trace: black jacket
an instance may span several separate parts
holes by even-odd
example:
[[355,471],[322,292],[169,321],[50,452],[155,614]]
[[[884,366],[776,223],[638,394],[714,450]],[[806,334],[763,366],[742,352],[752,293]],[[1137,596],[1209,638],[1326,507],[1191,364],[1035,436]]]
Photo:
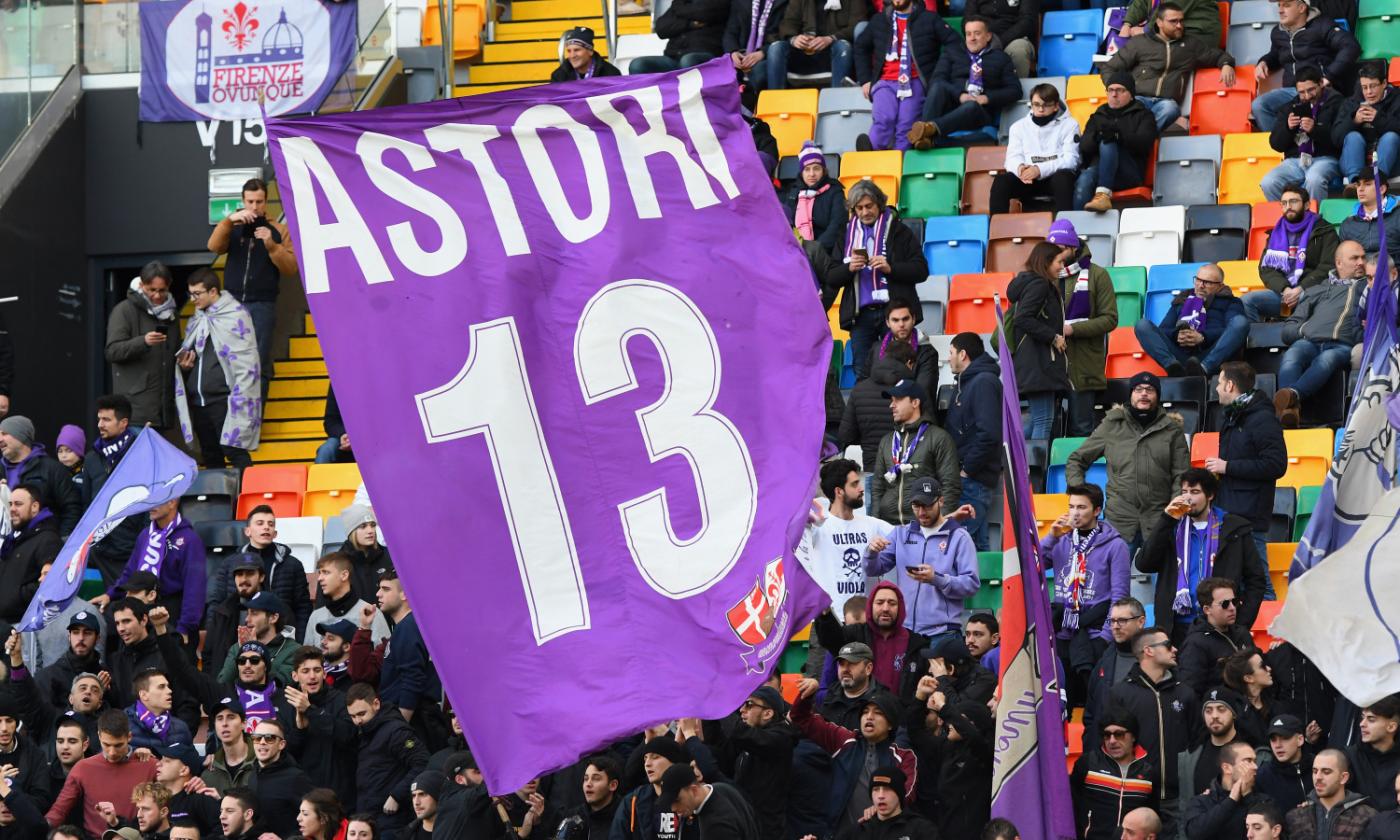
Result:
[[1314,755],[1310,747],[1305,744],[1298,764],[1282,764],[1275,759],[1260,764],[1256,777],[1255,790],[1273,800],[1283,813],[1287,813],[1303,802],[1312,791],[1311,771]]
[[[1224,410],[1219,440],[1219,458],[1227,462],[1226,472],[1220,479],[1219,495],[1214,502],[1225,510],[1246,518],[1255,531],[1268,531],[1272,515],[1276,483],[1287,471],[1288,455],[1281,426],[1270,400],[1263,392],[1256,390],[1242,409],[1232,411],[1233,405]],[[1242,613],[1240,623],[1252,626],[1254,611],[1249,611],[1247,624]]]
[[[1087,684],[1087,693],[1082,721],[1084,729],[1082,753],[1086,753],[1096,748],[1100,741],[1098,730],[1097,717],[1107,709],[1111,690],[1116,684],[1124,679],[1131,668],[1131,664],[1125,665],[1119,655],[1120,651],[1116,644],[1110,643],[1090,673]],[[1124,653],[1130,653],[1130,644],[1126,644]],[[1121,667],[1123,674],[1118,674]]]
[[1368,150],[1373,148],[1383,134],[1393,132],[1400,132],[1400,92],[1393,87],[1388,86],[1381,100],[1375,107],[1377,112],[1371,123],[1358,125],[1353,120],[1362,103],[1361,97],[1359,92],[1347,99],[1339,108],[1332,130],[1334,142],[1339,148],[1348,134],[1354,131],[1360,132],[1367,142]]
[[[931,401],[935,398],[938,390],[939,368],[939,358],[937,349],[930,344],[922,342],[917,346],[913,378],[923,386]],[[869,377],[876,363],[886,360],[881,354],[881,343],[873,344],[865,360],[858,367],[858,378],[862,380]],[[908,378],[907,371],[898,378]],[[900,370],[896,365],[895,372]]]
[[296,819],[302,796],[313,788],[311,781],[291,756],[284,751],[278,760],[266,766],[259,764],[254,770],[249,786],[257,794],[259,806],[258,815],[269,831],[284,837],[300,834]]
[[[941,52],[946,49],[956,49],[962,42],[962,38],[935,12],[930,11],[920,2],[911,5],[906,28],[910,38],[910,57],[919,78],[929,80],[939,61]],[[882,12],[871,16],[867,26],[855,40],[853,46],[854,69],[857,81],[861,85],[879,80],[884,64],[886,52],[893,37],[893,9],[887,3]]]
[[846,827],[836,835],[837,840],[940,840],[940,834],[932,822],[905,805],[897,816],[886,819],[882,819],[877,816],[856,825]]
[[[1336,158],[1340,156],[1340,146],[1333,137],[1331,128],[1334,124],[1345,97],[1328,88],[1319,104],[1315,127],[1309,135],[1314,147],[1312,154],[1316,157],[1326,156]],[[1289,128],[1287,116],[1302,102],[1296,95],[1280,113],[1270,134],[1270,146],[1275,150],[1283,153],[1286,158],[1297,158],[1300,154],[1297,141],[1298,131]]]
[[[559,82],[576,81],[583,78],[572,66],[567,60],[563,60],[557,68],[551,73],[550,82]],[[593,59],[594,65],[593,78],[613,77],[622,75],[620,70],[602,57],[595,55]]]
[[1145,172],[1148,158],[1159,135],[1152,112],[1137,99],[1133,99],[1122,109],[1113,109],[1106,103],[1098,108],[1090,117],[1080,138],[1081,169],[1097,161],[1100,142],[1117,142],[1121,152],[1132,158],[1141,171]]
[[1229,789],[1223,788],[1218,777],[1206,793],[1197,795],[1188,801],[1181,817],[1184,835],[1192,840],[1246,840],[1245,819],[1251,806],[1268,799],[1256,790],[1239,801],[1232,800]]
[[[275,542],[261,549],[256,549],[246,542],[239,552],[254,554],[262,559],[265,571],[264,589],[277,595],[293,614],[282,618],[285,625],[295,625],[295,638],[303,638],[307,620],[312,611],[312,604],[305,566],[302,561],[294,556],[286,545]],[[206,608],[220,602],[234,592],[232,568],[237,561],[235,554],[223,560],[216,575],[211,578],[206,595]],[[372,596],[367,602],[374,603]]]
[[86,657],[77,657],[70,648],[60,659],[41,669],[33,676],[40,701],[58,708],[64,708],[68,703],[74,678],[81,673],[97,673],[104,669],[96,648]]
[[1021,271],[1009,284],[1006,295],[1011,307],[1006,316],[1017,384],[1021,394],[1071,391],[1067,354],[1052,345],[1055,336],[1063,336],[1064,316],[1064,302],[1055,284],[1045,278],[1028,271]]
[[[1245,518],[1232,514],[1225,514],[1211,576],[1232,580],[1236,588],[1236,597],[1243,600],[1237,611],[1237,624],[1243,627],[1252,627],[1262,600],[1265,582],[1265,573],[1253,541],[1251,524]],[[1158,573],[1154,599],[1154,614],[1163,626],[1170,627],[1177,582],[1176,529],[1178,520],[1162,513],[1144,548],[1138,555],[1135,565],[1140,572]]]
[[16,486],[23,484],[33,484],[40,492],[41,507],[50,510],[57,520],[58,534],[67,536],[76,526],[84,510],[80,492],[73,482],[71,472],[53,457],[43,452],[41,444],[34,447],[37,451],[22,468]]
[[[846,642],[860,642],[870,646],[871,638],[871,629],[868,623],[842,625],[829,610],[818,615],[813,624],[812,632],[816,634],[821,645],[828,651],[838,651]],[[909,630],[907,650],[903,658],[900,685],[884,687],[900,697],[911,696],[920,678],[924,675],[920,668],[924,661],[919,655],[920,650],[928,646],[927,637]],[[901,610],[900,619],[901,623],[904,615]]]
[[1394,746],[1383,754],[1367,743],[1359,743],[1348,751],[1351,770],[1351,778],[1348,788],[1368,797],[1369,803],[1382,812],[1396,809],[1395,779],[1400,769],[1400,746]]
[[730,9],[730,0],[675,0],[654,23],[654,31],[657,36],[668,40],[663,54],[677,60],[689,53],[706,53],[717,56],[722,52],[722,41]]
[[1169,672],[1160,683],[1153,683],[1138,665],[1134,666],[1128,677],[1110,691],[1110,706],[1121,706],[1134,714],[1139,724],[1138,742],[1147,752],[1162,783],[1159,796],[1166,801],[1176,798],[1178,791],[1178,755],[1194,742],[1203,728],[1196,695],[1190,688],[1178,682],[1175,675]]
[[[994,122],[1001,109],[1018,101],[1022,93],[1020,83],[1010,57],[1002,50],[989,46],[982,53],[983,75],[983,91],[989,102],[983,108]],[[949,86],[952,90],[960,93],[965,90],[971,71],[971,59],[965,47],[960,49],[955,46],[941,51],[932,79]],[[1022,0],[1022,2],[1035,2],[1035,0]]]
[[183,790],[171,797],[169,804],[171,819],[188,818],[197,824],[203,837],[215,838],[222,834],[220,818],[220,800],[201,793],[193,793]]
[[760,840],[767,836],[760,833],[753,809],[738,789],[728,784],[715,783],[709,786],[711,791],[701,808],[692,818],[692,822],[684,830],[683,835],[694,840]]
[[[976,837],[989,818],[993,747],[990,713],[986,713],[985,700],[976,720],[965,712],[976,702],[953,702],[949,701],[940,713],[944,726],[939,732],[930,731],[927,725],[928,711],[926,703],[912,703],[906,707],[908,737],[917,757],[921,777],[915,791],[924,814],[936,823],[940,836],[953,840]],[[946,730],[955,727],[961,739],[953,740],[947,737]],[[930,788],[934,795],[932,812],[928,809]]]
[[[827,187],[814,198],[812,208],[813,231],[817,241],[829,254],[847,221],[843,187],[837,179],[827,176],[816,188]],[[797,182],[783,191],[779,197],[786,212],[789,224],[794,225],[799,193],[809,188],[799,177]]]
[[220,601],[207,608],[205,629],[204,660],[207,673],[216,675],[220,672],[229,653],[237,639],[237,630],[242,624],[242,599],[235,591]]
[[964,13],[965,17],[979,16],[988,20],[991,31],[999,38],[1003,46],[1019,38],[1026,38],[1035,43],[1039,38],[1039,23],[1040,19],[1039,0],[968,0]]
[[[1266,62],[1271,72],[1283,70],[1283,87],[1294,87],[1297,67],[1310,65],[1316,66],[1338,91],[1350,91],[1355,77],[1356,63],[1360,53],[1360,45],[1352,34],[1338,25],[1333,18],[1314,11],[1305,25],[1291,33],[1286,32],[1279,26],[1273,26],[1270,37],[1270,51],[1257,60]],[[1252,56],[1240,56],[1241,61],[1251,60]]]
[[[226,290],[241,302],[272,302],[277,300],[280,285],[281,271],[272,259],[265,244],[254,236],[252,226],[245,224],[233,224],[230,230],[224,274]],[[272,235],[272,241],[280,244],[284,242],[283,229],[276,224],[266,224]]]
[[841,449],[857,443],[862,447],[863,463],[873,469],[881,440],[895,428],[889,408],[889,400],[882,395],[890,386],[911,375],[910,370],[886,357],[875,362],[870,377],[857,381],[845,403],[837,435],[837,446]]
[[12,786],[10,794],[4,798],[3,802],[14,818],[14,822],[0,829],[0,837],[4,840],[44,840],[48,831],[48,826],[45,820],[44,811],[32,796],[16,786]]
[[1264,661],[1271,669],[1274,680],[1273,694],[1278,700],[1287,701],[1303,723],[1316,721],[1323,731],[1324,740],[1328,736],[1337,701],[1337,691],[1318,668],[1290,643],[1285,642],[1264,653]]
[[1400,811],[1391,810],[1382,812],[1371,818],[1362,836],[1362,840],[1400,840]]
[[[890,299],[903,299],[912,305],[916,323],[922,320],[922,312],[915,286],[928,278],[928,267],[920,244],[912,231],[898,220],[897,213],[890,220],[886,244],[885,256],[892,270],[887,277],[887,286]],[[853,273],[844,261],[846,242],[846,225],[841,225],[832,253],[835,261],[824,279],[823,306],[828,309],[842,290],[839,316],[841,325],[847,329],[854,323],[858,313],[857,273]]]
[[[310,707],[305,714],[309,725],[304,729],[297,728],[295,709],[285,704],[278,710],[287,738],[287,747],[315,786],[332,788],[349,814],[371,803],[356,803],[357,731],[346,710],[345,693],[323,684],[321,690],[310,697]],[[382,806],[382,801],[374,805]]]
[[32,797],[38,806],[47,809],[52,803],[57,791],[53,789],[48,762],[41,747],[22,732],[15,732],[14,737],[14,749],[7,753],[0,751],[0,765],[12,765],[19,770],[19,774],[11,779],[12,784]]
[[338,551],[350,557],[352,562],[351,579],[352,589],[358,599],[369,604],[376,604],[379,575],[394,568],[390,554],[386,548],[377,544],[367,551],[360,549],[353,544],[353,535],[340,546]]
[[788,794],[792,774],[793,750],[801,736],[786,720],[776,719],[766,727],[751,727],[733,715],[718,727],[720,739],[714,749],[716,761],[735,787],[744,793],[752,807],[760,838],[780,838],[786,835]]
[[[1392,206],[1389,211],[1381,213],[1381,218],[1363,219],[1354,211],[1338,226],[1338,236],[1341,241],[1350,240],[1359,242],[1368,254],[1375,254],[1380,248],[1380,226],[1384,223],[1387,249],[1393,264],[1400,259],[1400,210]],[[1384,196],[1384,202],[1389,202],[1391,195]]]
[[[752,6],[750,0],[733,0],[721,41],[724,53],[745,52],[753,25],[752,14]],[[777,0],[770,11],[761,42],[758,46],[759,51],[765,50],[767,46],[779,38],[778,33],[785,10],[787,0]]]
[[28,607],[39,584],[39,576],[43,566],[54,561],[63,545],[63,539],[59,536],[57,519],[41,510],[40,514],[15,536],[0,560],[0,619],[12,625],[17,624]]
[[995,355],[987,352],[975,359],[958,377],[954,399],[946,419],[946,429],[955,442],[962,469],[969,477],[985,486],[994,486],[1002,471],[1001,426],[1002,393],[1001,372]]
[[[385,815],[384,823],[391,829],[407,824],[411,808],[411,781],[427,766],[429,751],[396,707],[386,705],[369,721],[360,727],[358,761],[356,772],[356,802],[360,808],[378,811],[390,795],[400,805],[395,815]],[[387,827],[381,822],[381,831]]]
[[873,8],[868,9],[866,0],[842,0],[836,9],[826,9],[824,0],[788,0],[779,31],[779,38],[787,39],[806,33],[832,37],[849,43],[854,37],[854,30],[857,24],[866,20]]
[[1254,645],[1252,635],[1244,625],[1236,623],[1223,632],[1216,629],[1202,616],[1198,616],[1192,624],[1178,654],[1178,678],[1200,696],[1204,696],[1207,690],[1223,684],[1222,671],[1223,659],[1240,650]]
[[1100,745],[1082,754],[1075,762],[1070,779],[1078,837],[1084,840],[1120,840],[1122,819],[1129,812],[1139,807],[1147,807],[1157,811],[1159,806],[1160,783],[1155,766],[1144,749],[1138,744],[1132,761],[1124,771],[1117,762],[1106,755]]

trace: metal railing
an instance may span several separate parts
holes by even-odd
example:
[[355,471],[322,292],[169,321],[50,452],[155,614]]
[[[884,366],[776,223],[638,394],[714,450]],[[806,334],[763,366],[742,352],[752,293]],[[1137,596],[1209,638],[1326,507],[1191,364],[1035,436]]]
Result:
[[0,0],[0,159],[4,158],[15,142],[33,121],[64,77],[76,63],[79,55],[77,35],[82,23],[83,5],[9,0]]

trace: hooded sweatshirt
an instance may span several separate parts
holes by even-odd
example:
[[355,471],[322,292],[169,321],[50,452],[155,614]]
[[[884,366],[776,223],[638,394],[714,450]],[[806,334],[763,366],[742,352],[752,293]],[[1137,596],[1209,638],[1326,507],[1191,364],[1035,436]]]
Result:
[[1045,125],[1037,125],[1029,115],[1015,122],[1010,129],[1004,170],[1012,174],[1018,171],[1021,165],[1038,166],[1042,180],[1059,171],[1065,170],[1072,173],[1077,170],[1079,162],[1078,136],[1079,128],[1077,121],[1069,114],[1067,108],[1063,108]]
[[[1088,614],[1094,607],[1128,596],[1131,576],[1130,559],[1126,542],[1109,522],[1098,522],[1099,531],[1088,536],[1085,554],[1085,567],[1081,582],[1074,580],[1076,570],[1072,563],[1076,539],[1070,533],[1060,538],[1049,532],[1040,542],[1043,566],[1054,569],[1054,603],[1069,612],[1069,605],[1078,599],[1080,616]],[[1102,623],[1088,629],[1094,637],[1108,640],[1112,638],[1105,615]],[[1057,630],[1057,639],[1069,639],[1077,633],[1062,620]]]
[[896,745],[895,735],[900,723],[899,700],[889,693],[878,693],[869,702],[877,706],[890,724],[890,733],[881,742],[869,742],[862,732],[855,732],[828,722],[812,711],[812,697],[800,698],[791,713],[793,724],[807,737],[832,756],[831,792],[827,814],[829,825],[834,829],[855,823],[849,818],[852,813],[858,814],[871,804],[869,789],[870,775],[878,766],[895,763],[906,775],[905,801],[912,801],[918,777],[918,765],[913,751]]
[[876,626],[873,610],[867,609],[867,620],[865,624],[842,625],[832,613],[825,611],[815,620],[813,627],[822,646],[830,651],[837,651],[848,642],[861,642],[871,647],[873,654],[874,680],[890,691],[902,696],[912,693],[912,684],[917,681],[918,652],[927,646],[927,637],[906,628],[906,609],[904,595],[894,583],[880,582],[871,591],[869,597],[872,602],[877,594],[887,589],[894,592],[899,601],[894,628],[887,633]]
[[[928,636],[960,629],[964,602],[980,589],[976,548],[969,533],[956,522],[946,518],[934,529],[924,529],[916,519],[899,527],[889,536],[889,544],[875,556],[867,555],[866,572],[873,576],[895,571],[898,590],[912,600],[912,608],[901,624],[914,632]],[[908,571],[911,566],[931,566],[934,574],[932,584],[915,580]]]

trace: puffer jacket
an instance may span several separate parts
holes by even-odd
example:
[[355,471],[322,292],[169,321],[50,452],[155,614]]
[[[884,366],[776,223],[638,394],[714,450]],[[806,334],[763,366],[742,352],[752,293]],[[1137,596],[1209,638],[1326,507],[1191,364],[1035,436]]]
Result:
[[1139,807],[1157,809],[1159,802],[1159,777],[1144,748],[1136,744],[1132,760],[1126,768],[1105,754],[1101,746],[1083,754],[1075,761],[1070,780],[1078,837],[1084,840],[1119,840],[1122,818],[1129,812]]
[[[931,475],[939,480],[943,493],[943,510],[946,516],[958,508],[961,495],[960,467],[956,447],[950,435],[926,416],[919,421],[928,425],[908,461],[912,468],[909,472],[898,472],[892,482],[885,475],[893,469],[891,451],[893,431],[882,439],[877,449],[871,485],[870,513],[891,523],[901,525],[914,518],[907,488],[911,488],[917,479]],[[917,423],[909,424],[902,430],[904,446],[917,434]]]
[[779,28],[779,36],[786,40],[800,34],[810,33],[822,36],[832,36],[839,40],[849,42],[853,39],[855,26],[869,16],[865,0],[842,0],[834,11],[826,8],[822,0],[789,0]]
[[[919,78],[928,80],[936,67],[942,50],[959,48],[963,39],[936,12],[925,8],[922,3],[913,3],[905,29],[910,34],[911,60]],[[886,51],[893,38],[893,10],[887,7],[871,17],[867,26],[853,43],[854,69],[858,84],[871,83],[879,79],[884,64]]]
[[859,444],[862,448],[863,466],[873,472],[880,443],[894,428],[889,406],[890,401],[881,394],[897,382],[912,375],[908,369],[891,359],[885,357],[875,363],[870,377],[857,382],[845,404],[837,436],[837,447],[843,450],[850,445]]
[[[1314,157],[1340,157],[1340,145],[1334,141],[1331,130],[1339,110],[1346,97],[1330,88],[1326,88],[1318,108],[1315,126],[1307,136],[1312,140]],[[1275,150],[1283,153],[1286,159],[1297,159],[1300,155],[1297,130],[1289,129],[1287,115],[1302,102],[1296,95],[1280,113],[1282,118],[1276,120],[1270,134],[1270,146]],[[1320,264],[1324,269],[1332,266],[1329,262]]]
[[1400,93],[1392,86],[1387,86],[1380,101],[1375,104],[1376,115],[1370,123],[1357,125],[1353,120],[1363,101],[1359,91],[1344,102],[1339,109],[1332,129],[1333,139],[1337,146],[1342,146],[1347,135],[1353,132],[1358,132],[1366,139],[1368,150],[1373,149],[1383,133],[1400,132]]
[[[1219,507],[1248,519],[1255,531],[1267,531],[1271,521],[1276,483],[1287,471],[1288,456],[1281,425],[1275,413],[1270,399],[1261,391],[1255,390],[1243,406],[1230,405],[1224,409],[1219,441],[1219,459],[1227,462],[1226,473],[1221,477],[1219,492],[1215,502]],[[1247,624],[1242,617],[1240,622],[1252,627],[1252,614]]]
[[1080,158],[1082,167],[1097,161],[1102,134],[1107,127],[1117,133],[1120,152],[1128,155],[1137,163],[1140,171],[1146,171],[1146,162],[1158,137],[1158,132],[1153,114],[1142,102],[1134,98],[1122,109],[1113,109],[1106,103],[1098,108],[1090,117],[1080,138]]
[[1028,271],[1022,271],[1009,283],[1006,299],[1012,304],[1005,317],[1018,386],[1021,394],[1068,391],[1072,389],[1066,354],[1053,346],[1054,337],[1062,335],[1064,322],[1064,300],[1057,292],[1054,282]]
[[1380,219],[1374,218],[1368,219],[1361,217],[1362,207],[1358,201],[1351,215],[1344,219],[1338,229],[1338,236],[1341,241],[1351,240],[1359,242],[1368,254],[1376,254],[1380,246],[1380,227],[1383,219],[1388,253],[1392,261],[1400,260],[1400,212],[1396,211],[1400,204],[1400,198],[1386,194],[1382,201]]
[[[1220,40],[1221,26],[1218,8],[1214,0],[1182,0],[1178,3],[1182,8],[1185,16],[1184,25],[1188,37],[1197,37],[1209,44],[1218,44]],[[1125,16],[1125,22],[1135,26],[1144,25],[1153,14],[1158,5],[1152,0],[1132,0],[1128,6]]]
[[1132,74],[1138,95],[1168,98],[1181,103],[1188,83],[1197,68],[1235,66],[1234,58],[1218,46],[1218,41],[1188,36],[1169,42],[1157,31],[1154,25],[1149,32],[1131,38],[1102,66],[1101,72],[1105,81],[1113,74],[1122,72]]
[[[131,427],[136,430],[148,423],[159,429],[174,427],[176,420],[173,393],[176,348],[180,345],[178,318],[159,320],[150,315],[144,296],[132,289],[125,299],[115,306],[108,318],[104,356],[112,366],[113,393],[126,396],[132,402]],[[161,332],[167,337],[163,344],[147,345],[144,336],[150,332]]]
[[1336,341],[1354,345],[1361,342],[1363,336],[1358,304],[1365,285],[1364,280],[1343,283],[1333,282],[1334,277],[1330,281],[1311,288],[1298,303],[1285,323],[1282,340],[1291,344],[1302,338],[1315,342]]
[[1083,483],[1089,467],[1102,456],[1107,462],[1108,484],[1116,489],[1106,497],[1105,518],[1130,542],[1139,532],[1144,538],[1157,522],[1161,512],[1176,492],[1180,475],[1190,468],[1190,455],[1184,432],[1184,423],[1180,415],[1159,409],[1155,418],[1144,428],[1124,405],[1114,405],[1104,419],[1078,449],[1069,456],[1066,467],[1066,480],[1070,485]]
[[[1337,807],[1340,811],[1333,819],[1329,840],[1360,840],[1369,822],[1379,813],[1364,795],[1350,791]],[[1317,840],[1317,809],[1323,808],[1314,790],[1304,803],[1287,814],[1285,820],[1289,840]]]
[[1161,681],[1155,683],[1144,673],[1139,665],[1134,665],[1127,678],[1110,690],[1109,707],[1121,706],[1134,714],[1139,723],[1138,743],[1147,753],[1161,783],[1158,793],[1163,800],[1175,799],[1178,793],[1178,755],[1199,739],[1203,726],[1196,695],[1190,688],[1178,682],[1174,673],[1168,672]]
[[[815,189],[825,189],[814,198],[812,209],[812,222],[816,240],[829,253],[847,222],[844,190],[840,182],[828,175]],[[789,224],[794,224],[799,194],[809,188],[799,178],[798,182],[784,191],[779,198],[786,212]]]
[[1247,627],[1237,623],[1222,631],[1215,628],[1202,616],[1198,616],[1191,625],[1185,640],[1180,647],[1178,661],[1178,677],[1200,696],[1205,696],[1207,691],[1222,684],[1222,661],[1233,653],[1253,645],[1252,635]]
[[1044,126],[1038,125],[1028,116],[1013,123],[1010,129],[1004,167],[1007,172],[1016,173],[1022,165],[1038,166],[1042,180],[1061,170],[1076,171],[1079,165],[1079,152],[1077,140],[1079,132],[1078,122],[1063,107],[1055,117]]
[[999,366],[994,355],[985,352],[958,375],[954,400],[947,417],[947,428],[955,443],[962,472],[985,486],[994,486],[1002,471],[1002,386]]
[[[1280,26],[1273,26],[1270,37],[1270,50],[1255,61],[1267,63],[1271,73],[1283,69],[1283,87],[1294,87],[1298,67],[1310,65],[1318,67],[1336,90],[1350,92],[1361,47],[1352,34],[1338,25],[1330,16],[1324,16],[1319,8],[1313,7],[1305,24],[1297,29],[1287,32]],[[1241,56],[1248,61],[1253,57]]]
[[[1072,321],[1073,335],[1068,337],[1066,350],[1071,384],[1076,391],[1097,391],[1108,387],[1105,373],[1108,335],[1118,324],[1117,296],[1108,273],[1102,266],[1090,263],[1087,277],[1090,308],[1088,318]],[[1066,277],[1060,279],[1062,295],[1067,311],[1079,277],[1079,273],[1072,278]],[[1087,262],[1090,257],[1086,248],[1080,251],[1080,264]]]
[[729,0],[674,0],[663,14],[656,19],[653,29],[656,35],[667,40],[664,52],[666,56],[678,60],[688,53],[706,53],[718,56],[722,51],[722,40],[730,9]]
[[[927,337],[916,330],[914,334],[918,340],[913,377],[923,388],[931,401],[936,398],[939,385],[939,358],[937,349],[930,344]],[[860,380],[868,377],[875,363],[883,359],[888,347],[882,341],[873,344],[864,362],[857,361],[857,375]],[[884,405],[888,410],[888,400]],[[905,375],[900,378],[909,378]]]

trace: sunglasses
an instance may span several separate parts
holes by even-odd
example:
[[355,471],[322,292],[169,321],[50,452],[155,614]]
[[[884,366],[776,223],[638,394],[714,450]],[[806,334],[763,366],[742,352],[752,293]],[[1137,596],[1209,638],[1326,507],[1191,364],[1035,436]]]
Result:
[[746,710],[752,708],[758,708],[764,710],[771,708],[764,704],[750,700],[746,700],[741,706],[741,710]]
[[1175,647],[1170,640],[1164,640],[1147,644],[1143,647],[1147,648],[1162,647],[1166,649],[1174,649]]
[[255,665],[260,664],[264,661],[262,657],[258,656],[246,656],[236,658],[236,665]]
[[1233,606],[1238,607],[1242,604],[1242,599],[1235,598],[1237,599],[1224,599],[1216,603],[1216,607],[1220,609],[1226,609],[1233,605]]
[[274,743],[282,740],[280,735],[274,734],[255,734],[251,736],[253,741],[259,743]]
[[1126,730],[1118,729],[1116,730],[1105,730],[1101,733],[1103,738],[1109,740],[1126,740],[1131,734]]

